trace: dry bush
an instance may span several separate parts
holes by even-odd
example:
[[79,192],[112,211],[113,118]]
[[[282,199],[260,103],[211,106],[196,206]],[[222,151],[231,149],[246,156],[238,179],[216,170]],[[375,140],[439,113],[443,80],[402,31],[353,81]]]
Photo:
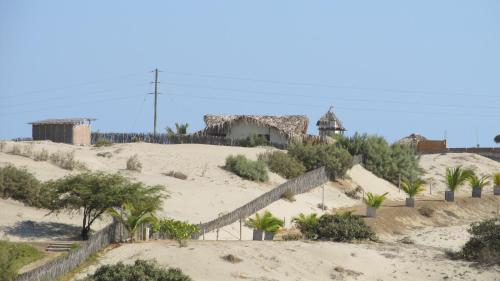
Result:
[[286,190],[281,196],[281,198],[286,200],[290,202],[294,202],[295,200],[294,195],[295,197],[295,193],[294,192],[290,190]]
[[36,161],[48,161],[49,159],[49,154],[47,150],[45,149],[41,149],[43,150],[34,153],[33,155],[33,159]]
[[300,232],[294,231],[296,232],[289,232],[282,234],[282,236],[281,237],[283,241],[295,241],[300,240],[304,237],[303,236]]
[[230,254],[220,257],[224,260],[234,264],[234,263],[238,263],[242,261],[242,259],[237,257],[237,256]]
[[127,170],[138,171],[139,173],[142,169],[142,163],[140,162],[137,154],[135,154],[128,159],[126,164]]
[[18,144],[14,144],[12,148],[9,152],[9,154],[16,155],[20,155],[21,157],[22,153],[22,149],[21,145]]
[[33,155],[33,149],[34,145],[35,144],[32,143],[28,144],[23,147],[22,156],[29,158],[31,158]]
[[166,173],[163,173],[163,175],[172,177],[183,180],[187,180],[188,176],[181,172],[175,171],[170,171]]
[[0,141],[0,152],[3,152],[5,149],[7,145],[6,141]]
[[347,196],[351,198],[356,200],[361,199],[361,196],[359,194],[363,193],[363,190],[361,186],[358,186],[354,189],[352,189],[344,192],[346,196]]
[[113,154],[110,152],[101,152],[96,154],[98,157],[111,158]]
[[68,170],[73,170],[75,169],[84,170],[86,169],[85,165],[81,162],[75,160],[75,155],[74,151],[70,152],[65,152],[57,151],[59,152],[52,153],[49,158],[51,163],[61,168]]
[[432,209],[426,206],[424,206],[420,208],[419,207],[418,212],[423,216],[428,217],[432,217],[434,213],[434,209]]
[[113,145],[113,142],[110,141],[105,139],[98,139],[95,144],[94,146],[97,147],[108,147]]

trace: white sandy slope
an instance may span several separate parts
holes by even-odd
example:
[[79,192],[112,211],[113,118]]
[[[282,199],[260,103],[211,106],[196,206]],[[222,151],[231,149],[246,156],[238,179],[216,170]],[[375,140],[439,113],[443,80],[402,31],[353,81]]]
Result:
[[[227,156],[231,155],[242,154],[251,159],[256,159],[258,154],[266,151],[270,148],[249,148],[191,144],[173,145],[159,145],[142,143],[124,144],[119,144],[103,148],[83,147],[45,142],[33,142],[33,151],[38,152],[44,149],[52,153],[60,151],[69,152],[74,151],[76,159],[84,163],[89,169],[107,172],[118,172],[134,180],[140,181],[150,185],[160,184],[166,187],[169,197],[164,203],[160,216],[167,216],[196,223],[212,220],[222,213],[229,212],[241,206],[286,181],[278,175],[270,173],[270,181],[266,183],[258,183],[242,179],[223,168]],[[302,212],[307,213],[322,211],[316,206],[322,202],[322,189],[318,188],[308,193],[296,196],[296,201],[292,203],[282,200],[274,203],[267,208],[278,216],[283,218],[289,223],[292,217]],[[29,158],[0,152],[0,165],[12,164],[18,167],[24,167],[42,180],[53,179],[80,172],[64,170],[48,162],[36,162]],[[360,200],[354,200],[344,195],[344,188],[337,184],[330,183],[325,186],[325,204],[329,207],[342,207],[360,204]],[[134,172],[126,170],[126,162],[129,157],[137,154],[143,165],[142,172]],[[235,239],[235,235],[239,236],[239,224],[235,224],[220,234],[220,238]],[[183,172],[188,176],[188,180],[181,180],[161,174],[172,170]],[[110,152],[113,156],[109,158],[97,157],[97,153]],[[27,146],[31,143],[22,143],[18,144],[9,142],[6,151],[10,150],[13,145]],[[250,230],[247,230],[243,237],[251,238]],[[4,223],[0,218],[0,225],[11,225]],[[41,211],[34,209],[35,213]]]
[[[343,243],[290,241],[286,242],[226,241],[191,241],[187,247],[180,248],[173,241],[158,241],[146,243],[125,244],[107,253],[99,259],[98,264],[91,266],[75,277],[81,278],[94,271],[100,265],[120,262],[132,263],[137,259],[155,259],[162,265],[180,268],[196,281],[241,280],[301,280],[305,281],[340,280],[442,280],[499,280],[500,268],[491,266],[488,270],[473,267],[467,262],[450,260],[446,258],[442,249],[433,247],[392,243],[384,244],[355,244]],[[233,264],[220,258],[229,254],[235,255],[243,260],[239,263]]]
[[[477,154],[467,153],[450,153],[446,154],[436,154],[422,155],[419,162],[420,166],[424,171],[424,179],[428,182],[427,189],[432,181],[432,191],[433,195],[438,195],[442,197],[446,187],[444,180],[445,172],[447,167],[454,168],[452,167],[461,166],[464,168],[471,169],[480,176],[490,176],[494,173],[500,172],[500,162],[495,161]],[[460,196],[470,196],[471,192],[471,188],[466,184],[457,191]],[[492,193],[493,186],[490,178],[490,185],[484,188],[483,192],[490,194]]]

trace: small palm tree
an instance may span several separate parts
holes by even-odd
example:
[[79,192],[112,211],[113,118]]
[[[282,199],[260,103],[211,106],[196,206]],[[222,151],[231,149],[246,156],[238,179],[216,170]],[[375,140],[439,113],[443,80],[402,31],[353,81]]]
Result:
[[482,188],[489,184],[488,178],[490,177],[486,176],[480,177],[476,175],[473,175],[467,179],[469,183],[472,188],[472,197],[476,197],[480,199],[481,195]]
[[295,225],[300,231],[307,239],[313,239],[317,238],[318,217],[316,213],[313,213],[309,215],[306,215],[302,213],[300,213],[300,214],[292,219],[292,221]]
[[122,224],[128,232],[132,242],[136,239],[134,238],[138,228],[141,224],[148,223],[156,224],[158,220],[154,214],[157,208],[157,206],[150,204],[133,204],[128,202],[123,204],[119,210],[112,208],[108,210],[108,214],[118,219]]
[[403,180],[401,183],[401,188],[410,198],[414,198],[417,194],[425,190],[424,186],[425,182],[420,179],[416,179],[418,180],[411,181],[407,180]]
[[172,128],[168,127],[166,128],[168,136],[169,135],[183,135],[187,134],[187,130],[189,126],[188,122],[183,124],[175,123],[175,132]]
[[474,175],[473,171],[472,170],[464,169],[460,166],[458,166],[454,168],[447,168],[446,170],[445,181],[449,190],[455,192],[462,185],[472,176]]
[[494,195],[500,195],[500,173],[495,173],[493,176],[493,182],[495,186],[494,187]]
[[474,175],[473,171],[468,169],[464,169],[460,166],[458,166],[454,168],[447,168],[446,170],[445,181],[447,186],[449,190],[445,192],[445,199],[448,201],[454,201],[454,192],[462,185],[472,176]]
[[262,237],[262,231],[274,235],[278,231],[280,227],[283,227],[284,221],[277,218],[273,216],[271,212],[265,211],[263,215],[260,215],[258,212],[255,216],[255,218],[250,218],[246,223],[246,225],[254,229],[254,240],[262,240],[260,239],[255,239],[256,235]]
[[370,192],[368,192],[365,198],[363,198],[365,203],[368,205],[367,212],[367,216],[370,217],[375,217],[376,215],[376,209],[378,209],[386,198],[388,192],[385,193],[381,195],[374,194]]

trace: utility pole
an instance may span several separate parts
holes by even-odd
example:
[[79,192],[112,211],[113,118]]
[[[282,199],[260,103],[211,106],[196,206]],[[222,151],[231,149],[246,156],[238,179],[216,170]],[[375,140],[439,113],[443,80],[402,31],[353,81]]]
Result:
[[154,127],[153,136],[156,137],[157,131],[157,101],[158,103],[157,97],[159,93],[158,92],[158,85],[159,81],[158,80],[158,76],[159,70],[156,68],[154,71],[155,75],[154,88]]

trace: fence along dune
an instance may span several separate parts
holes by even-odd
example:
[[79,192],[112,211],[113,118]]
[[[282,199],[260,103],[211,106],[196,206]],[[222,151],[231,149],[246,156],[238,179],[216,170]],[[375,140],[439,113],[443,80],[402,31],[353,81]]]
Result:
[[97,252],[111,243],[115,240],[115,233],[116,223],[111,223],[111,224],[91,236],[90,239],[82,243],[76,248],[68,252],[67,256],[60,257],[53,260],[48,263],[27,272],[21,274],[16,277],[14,281],[37,281],[56,280],[64,274],[69,272],[74,269],[91,255]]
[[198,238],[202,233],[206,233],[231,224],[241,219],[248,217],[276,201],[281,199],[283,192],[290,191],[295,194],[299,194],[307,192],[323,184],[327,183],[330,179],[324,167],[321,167],[284,183],[244,205],[211,221],[197,225],[200,231],[200,232],[193,235],[193,238]]

